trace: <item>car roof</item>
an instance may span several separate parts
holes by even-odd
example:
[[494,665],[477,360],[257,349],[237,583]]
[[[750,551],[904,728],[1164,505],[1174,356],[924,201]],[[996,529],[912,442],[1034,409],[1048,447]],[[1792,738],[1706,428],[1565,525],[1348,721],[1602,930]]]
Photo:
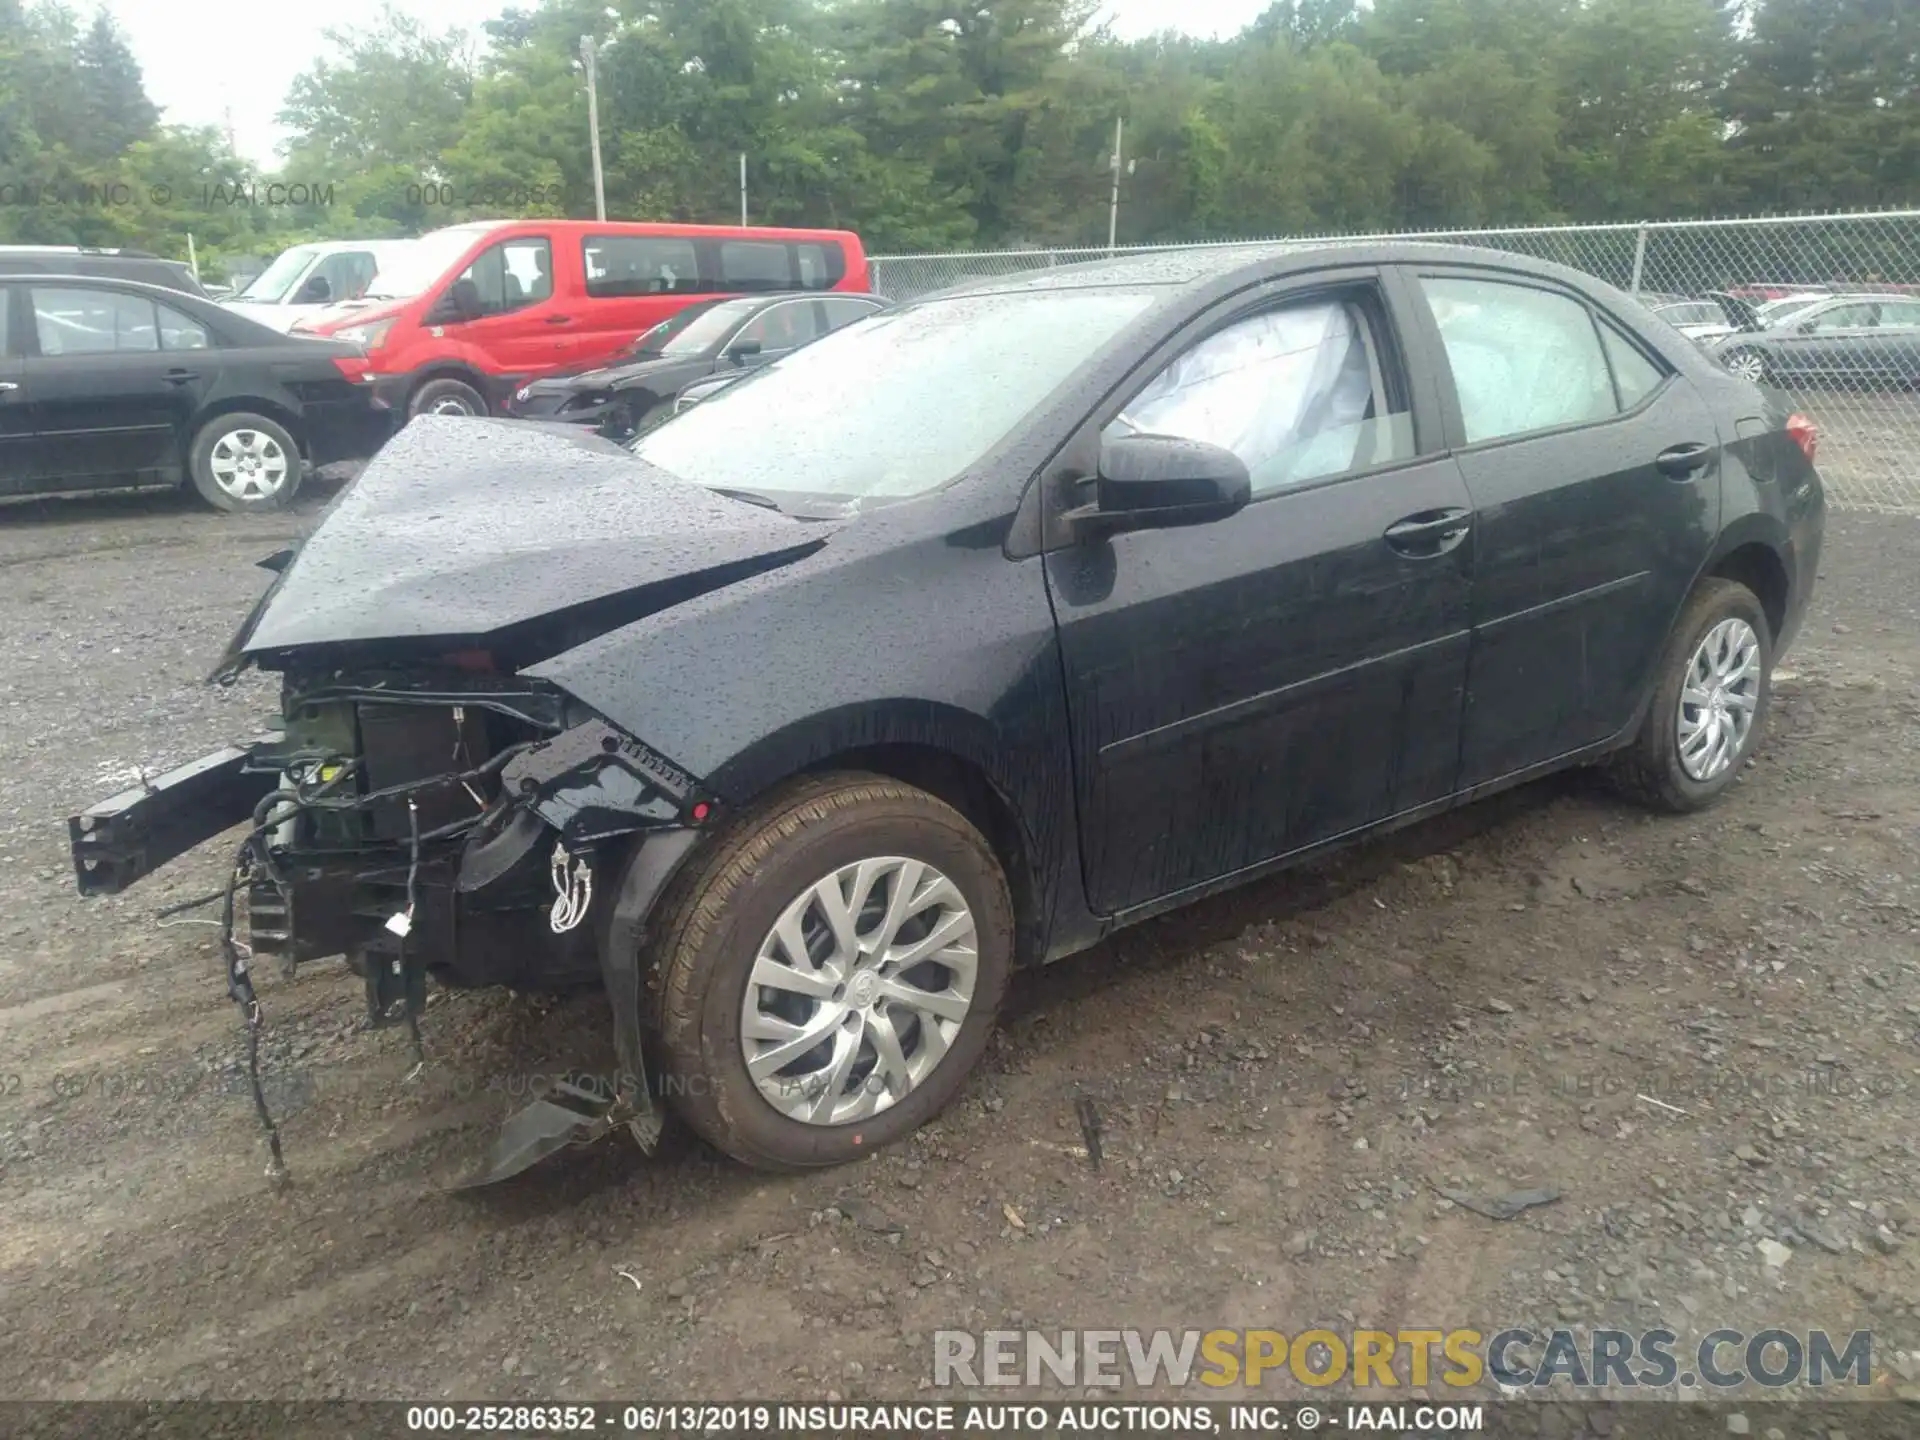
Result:
[[281,343],[291,338],[284,333],[249,319],[238,311],[211,299],[160,285],[113,276],[52,274],[11,275],[0,273],[0,285],[25,283],[40,286],[68,286],[86,288],[107,288],[140,294],[180,311],[203,323],[211,323],[223,333],[250,344]]
[[1603,283],[1590,274],[1514,252],[1479,247],[1421,242],[1350,242],[1310,240],[1242,243],[1127,255],[982,279],[937,292],[942,296],[977,295],[1096,288],[1185,287],[1202,284],[1225,291],[1324,266],[1331,260],[1359,266],[1404,263],[1487,265],[1585,287]]

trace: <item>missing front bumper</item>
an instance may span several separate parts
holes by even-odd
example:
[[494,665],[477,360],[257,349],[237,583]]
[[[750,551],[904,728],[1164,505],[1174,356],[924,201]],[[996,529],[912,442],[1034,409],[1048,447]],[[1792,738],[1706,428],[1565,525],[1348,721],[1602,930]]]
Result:
[[[276,774],[248,769],[254,747],[229,747],[204,756],[89,807],[69,820],[70,845],[79,891],[83,896],[118,894],[154,870],[196,846],[249,819],[255,807],[279,782]],[[263,736],[255,745],[276,743],[279,735]]]

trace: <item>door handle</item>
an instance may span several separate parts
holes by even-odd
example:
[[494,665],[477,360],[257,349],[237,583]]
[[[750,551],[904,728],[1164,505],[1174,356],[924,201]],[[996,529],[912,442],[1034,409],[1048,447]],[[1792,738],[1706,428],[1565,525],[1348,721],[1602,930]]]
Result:
[[1383,537],[1390,546],[1402,554],[1423,558],[1435,556],[1454,548],[1468,533],[1471,523],[1471,512],[1465,509],[1448,508],[1419,512],[1405,518],[1388,528]]
[[1663,474],[1672,479],[1686,479],[1707,466],[1713,458],[1714,447],[1696,442],[1672,447],[1662,452],[1656,457],[1655,466]]
[[546,318],[545,323],[552,325],[570,323],[572,317],[568,315],[551,315]]
[[176,368],[166,371],[164,377],[169,383],[177,385],[188,383],[199,378],[199,372]]
[[0,393],[17,391],[20,387],[17,382],[5,381],[0,381]]

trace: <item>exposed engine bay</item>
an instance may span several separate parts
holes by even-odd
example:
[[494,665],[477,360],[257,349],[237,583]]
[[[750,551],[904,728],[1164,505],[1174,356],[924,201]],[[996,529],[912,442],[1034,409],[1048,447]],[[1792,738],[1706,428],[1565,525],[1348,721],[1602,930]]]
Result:
[[[370,1027],[406,1025],[423,1060],[419,1025],[429,977],[445,985],[550,990],[605,983],[613,1008],[620,1073],[611,1084],[583,1080],[510,1119],[480,1182],[505,1178],[559,1148],[624,1125],[649,1152],[661,1128],[646,1087],[639,1041],[638,923],[672,867],[716,808],[690,776],[549,685],[452,666],[393,674],[286,675],[283,732],[229,757],[217,777],[227,797],[251,793],[250,827],[236,848],[227,887],[192,904],[219,903],[230,994],[246,1018],[255,1100],[273,1151],[269,1174],[285,1174],[279,1138],[258,1084],[259,1003],[249,973],[256,962],[276,957],[289,974],[301,964],[342,955],[364,980]],[[178,773],[98,805],[72,822],[82,891],[115,891],[152,867],[151,803],[183,782],[206,792],[211,776],[202,770],[181,781]],[[624,884],[629,924],[618,921]]]

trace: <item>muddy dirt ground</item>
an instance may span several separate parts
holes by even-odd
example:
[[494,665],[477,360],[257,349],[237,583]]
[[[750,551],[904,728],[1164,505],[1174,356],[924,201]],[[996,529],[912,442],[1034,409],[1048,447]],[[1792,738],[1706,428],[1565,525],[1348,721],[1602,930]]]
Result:
[[[1781,675],[1769,738],[1728,802],[1696,819],[1649,817],[1580,775],[1535,786],[1153,925],[1018,984],[989,1060],[940,1124],[857,1167],[795,1179],[745,1173],[677,1132],[651,1162],[619,1143],[567,1157],[480,1196],[447,1195],[535,1076],[606,1058],[604,1002],[438,993],[424,1021],[430,1066],[414,1080],[403,1032],[363,1033],[360,987],[338,961],[263,976],[271,1099],[282,1117],[293,1185],[276,1194],[238,1068],[243,1046],[205,923],[156,924],[157,909],[217,885],[223,860],[210,846],[120,899],[80,902],[68,868],[64,817],[137,775],[253,733],[272,712],[269,686],[209,689],[199,682],[266,578],[252,563],[313,523],[318,497],[285,518],[218,518],[169,500],[99,500],[0,514],[0,937],[0,1395],[15,1397],[901,1398],[925,1388],[937,1327],[1533,1326],[1872,1328],[1880,1394],[1920,1385],[1920,518],[1835,514],[1814,616]],[[1442,1199],[1436,1186],[1478,1196],[1545,1187],[1561,1199],[1499,1223]],[[1074,1102],[1086,1095],[1102,1117],[1105,1164],[1084,1159]]]

